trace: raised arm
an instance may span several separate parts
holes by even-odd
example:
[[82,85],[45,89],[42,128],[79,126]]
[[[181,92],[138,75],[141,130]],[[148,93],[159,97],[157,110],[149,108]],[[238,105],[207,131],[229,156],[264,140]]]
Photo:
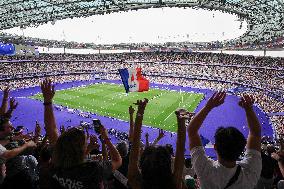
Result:
[[90,141],[87,147],[86,151],[86,155],[88,155],[91,151],[95,149],[99,149],[99,146],[97,137],[95,135],[91,135],[89,136],[90,140]]
[[141,100],[137,100],[137,103],[134,104],[138,105],[138,108],[135,121],[135,125],[134,130],[132,147],[130,153],[129,161],[128,174],[128,178],[130,186],[134,189],[140,189],[140,184],[138,180],[138,175],[140,174],[138,166],[138,162],[140,150],[141,129],[142,125],[143,117],[146,106],[148,102],[148,99],[144,99],[143,101]]
[[2,103],[0,109],[0,115],[4,115],[7,111],[8,107],[8,101],[10,89],[8,85],[4,90],[3,92],[3,96]]
[[1,156],[1,158],[3,158],[7,160],[8,159],[13,158],[20,154],[21,153],[26,149],[28,148],[32,148],[36,147],[36,144],[32,141],[30,141],[21,146],[17,148],[15,148],[11,150],[6,150]]
[[34,133],[34,135],[33,139],[36,144],[40,142],[39,141],[41,133],[41,128],[38,122],[39,121],[36,121],[36,125]]
[[256,150],[261,151],[261,127],[257,117],[253,109],[254,99],[251,95],[242,95],[244,96],[240,99],[239,104],[245,110],[248,124],[249,131],[249,135],[247,141],[247,149],[252,149]]
[[183,174],[184,164],[184,153],[185,149],[186,131],[186,127],[185,123],[186,119],[189,119],[194,115],[186,111],[188,110],[183,109],[179,109],[175,111],[177,118],[178,129],[177,133],[176,152],[174,164],[174,170],[173,175],[174,173],[174,178],[176,186],[176,189],[178,189],[182,188],[182,183],[183,177],[182,179]]
[[11,118],[14,111],[17,107],[18,106],[18,102],[16,102],[14,98],[11,98],[10,101],[10,107],[9,108],[4,115],[6,118],[10,119]]
[[149,134],[147,132],[145,135],[145,140],[146,142],[145,147],[148,147],[150,145],[149,142]]
[[134,120],[133,116],[135,111],[133,107],[131,105],[129,108],[130,122],[129,137],[129,142],[133,142],[133,138],[134,126]]
[[209,113],[212,109],[219,106],[224,103],[225,97],[226,97],[226,93],[224,92],[217,92],[211,97],[207,103],[193,118],[190,122],[187,130],[188,132],[189,141],[190,145],[190,149],[194,149],[193,148],[198,146],[202,146],[201,138],[200,137],[198,133],[199,130],[202,124]]
[[112,165],[112,169],[114,170],[118,169],[121,165],[122,163],[122,159],[118,151],[115,147],[111,142],[110,137],[109,139],[107,131],[102,125],[101,128],[101,136],[103,141],[104,139],[104,142],[107,147],[109,151]]
[[106,145],[104,141],[102,141],[102,152],[103,160],[107,161],[108,159],[108,151],[106,147]]
[[58,132],[54,114],[53,109],[52,100],[55,94],[55,90],[50,79],[45,79],[41,84],[41,89],[43,94],[44,100],[44,104],[43,102],[44,108],[44,120],[46,132],[51,145],[55,145],[59,135],[58,136]]
[[157,145],[160,140],[165,136],[165,133],[163,129],[159,129],[159,134],[157,138],[155,139],[151,145],[155,146],[156,145]]

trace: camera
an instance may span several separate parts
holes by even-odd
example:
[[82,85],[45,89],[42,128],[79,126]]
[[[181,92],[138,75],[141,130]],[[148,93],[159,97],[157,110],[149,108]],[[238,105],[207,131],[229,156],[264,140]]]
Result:
[[93,123],[94,131],[98,134],[100,134],[101,123],[99,119],[93,119]]

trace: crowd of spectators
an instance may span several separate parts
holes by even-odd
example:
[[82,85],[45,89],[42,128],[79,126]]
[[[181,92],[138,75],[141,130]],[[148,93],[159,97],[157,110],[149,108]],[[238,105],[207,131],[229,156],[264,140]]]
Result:
[[[243,94],[238,103],[246,114],[249,132],[247,139],[236,127],[219,127],[215,133],[215,150],[218,155],[216,160],[207,157],[198,132],[203,122],[214,108],[215,112],[226,100],[226,92],[217,92],[213,94],[203,108],[195,114],[179,108],[175,111],[178,127],[175,153],[171,145],[159,146],[159,140],[165,135],[161,129],[154,142],[150,142],[146,133],[146,144],[141,145],[141,130],[144,114],[147,109],[148,99],[139,100],[129,107],[129,132],[128,137],[116,144],[112,143],[109,133],[114,134],[112,129],[108,130],[100,124],[97,133],[91,134],[88,127],[76,126],[67,128],[63,126],[57,127],[56,116],[53,111],[53,98],[56,92],[56,88],[50,79],[44,79],[41,83],[41,90],[43,95],[44,125],[42,127],[37,121],[33,133],[26,133],[24,129],[14,128],[10,120],[18,104],[15,99],[9,97],[10,87],[4,88],[2,103],[0,109],[0,188],[44,188],[48,189],[55,188],[98,188],[121,189],[131,188],[136,189],[165,189],[236,188],[259,189],[278,187],[282,188],[284,172],[284,162],[283,141],[271,141],[268,137],[261,138],[261,127],[253,108],[256,99],[251,95]],[[184,152],[189,146],[191,153],[191,158],[185,158]],[[188,136],[189,144],[185,143]]]
[[[39,85],[42,79],[38,77],[32,77],[28,78],[13,80],[5,80],[1,81],[1,89],[4,89],[5,86],[10,86],[14,88],[12,89],[27,88],[37,86]],[[62,83],[76,81],[84,81],[93,79],[92,75],[88,74],[83,75],[83,74],[79,75],[70,75],[58,76],[54,75],[49,76],[49,78],[53,79],[54,82],[58,83]]]
[[279,68],[283,68],[284,64],[284,59],[280,57],[262,57],[248,56],[229,54],[225,54],[206,52],[144,52],[133,52],[129,53],[105,54],[86,54],[88,55],[80,54],[41,54],[35,57],[33,56],[1,56],[0,60],[38,60],[36,61],[43,60],[108,60],[119,61],[123,60],[134,61],[164,62],[187,62],[191,63],[196,62],[202,62],[208,64],[223,64],[232,65],[249,66],[262,67]]
[[[259,57],[235,55],[208,53],[198,53],[194,52],[190,53],[170,52],[149,52],[147,53],[132,53],[110,54],[77,55],[73,54],[41,54],[37,57],[21,56],[1,56],[2,61],[0,65],[0,73],[1,77],[0,88],[3,89],[7,84],[15,88],[19,88],[35,86],[39,84],[42,77],[49,76],[56,82],[65,82],[77,80],[90,80],[94,78],[94,75],[99,75],[104,78],[111,79],[120,79],[118,73],[118,69],[122,68],[137,67],[141,67],[144,73],[152,83],[172,84],[175,85],[217,90],[230,90],[240,86],[245,87],[254,92],[257,100],[260,99],[259,106],[267,113],[284,112],[284,69],[284,58]],[[283,124],[275,119],[272,120],[278,131],[282,131]]]
[[275,127],[277,131],[277,133],[282,134],[284,133],[284,125],[283,127],[284,120],[284,116],[280,116],[281,115],[277,116],[273,116],[270,118],[272,122],[277,126]]
[[[187,77],[194,77],[197,79],[215,80],[266,89],[283,95],[283,76],[284,74],[282,69],[284,62],[281,58],[258,58],[235,55],[231,55],[207,53],[132,53],[128,54],[114,54],[92,55],[88,56],[84,55],[42,55],[37,58],[32,58],[33,62],[20,62],[11,64],[11,62],[1,63],[1,71],[2,78],[5,78],[29,75],[40,73],[48,74],[53,73],[53,74],[84,73],[105,72],[109,73],[114,72],[118,73],[116,69],[133,66],[138,66],[143,68],[146,75],[154,74],[158,75],[162,73],[172,76]],[[19,56],[14,59],[18,59],[23,60],[27,58]],[[110,62],[101,62],[101,60],[108,61]]]

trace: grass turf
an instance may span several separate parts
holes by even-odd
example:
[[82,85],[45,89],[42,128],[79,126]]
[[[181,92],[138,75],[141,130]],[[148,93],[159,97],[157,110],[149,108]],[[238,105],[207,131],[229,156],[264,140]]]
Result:
[[[131,105],[135,108],[134,102],[139,99],[148,98],[149,102],[146,108],[144,117],[143,124],[174,132],[177,132],[177,123],[174,111],[179,107],[183,107],[190,111],[194,111],[203,98],[203,94],[192,93],[157,89],[152,88],[147,92],[140,93],[136,92],[126,94],[123,86],[114,84],[105,83],[101,84],[95,84],[87,86],[57,91],[54,100],[55,104],[66,106],[70,108],[79,109],[83,111],[95,113],[104,116],[112,117],[128,121],[129,119],[128,107]],[[38,94],[30,98],[42,100],[42,94]]]

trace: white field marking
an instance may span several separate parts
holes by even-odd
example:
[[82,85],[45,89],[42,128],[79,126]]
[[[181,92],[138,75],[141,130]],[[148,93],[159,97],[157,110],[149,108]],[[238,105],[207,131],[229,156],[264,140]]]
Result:
[[[172,112],[166,117],[164,121],[165,121],[172,115],[174,111]],[[190,103],[190,105],[188,107],[189,109],[192,105],[192,103]],[[188,96],[192,96],[194,94],[191,94]],[[182,102],[179,102],[179,106],[181,103]],[[186,104],[185,105],[185,106],[189,105],[187,104],[189,103]],[[196,99],[193,100],[196,101]],[[182,95],[182,97],[183,97],[183,96]],[[182,98],[182,100],[183,100],[183,99]]]
[[[163,120],[165,121],[172,115],[174,111],[173,111]],[[181,103],[182,102],[179,102],[179,107]],[[181,90],[180,93],[181,95]]]
[[172,115],[174,111],[172,111],[166,119],[165,117],[165,120],[163,121],[165,121]]

